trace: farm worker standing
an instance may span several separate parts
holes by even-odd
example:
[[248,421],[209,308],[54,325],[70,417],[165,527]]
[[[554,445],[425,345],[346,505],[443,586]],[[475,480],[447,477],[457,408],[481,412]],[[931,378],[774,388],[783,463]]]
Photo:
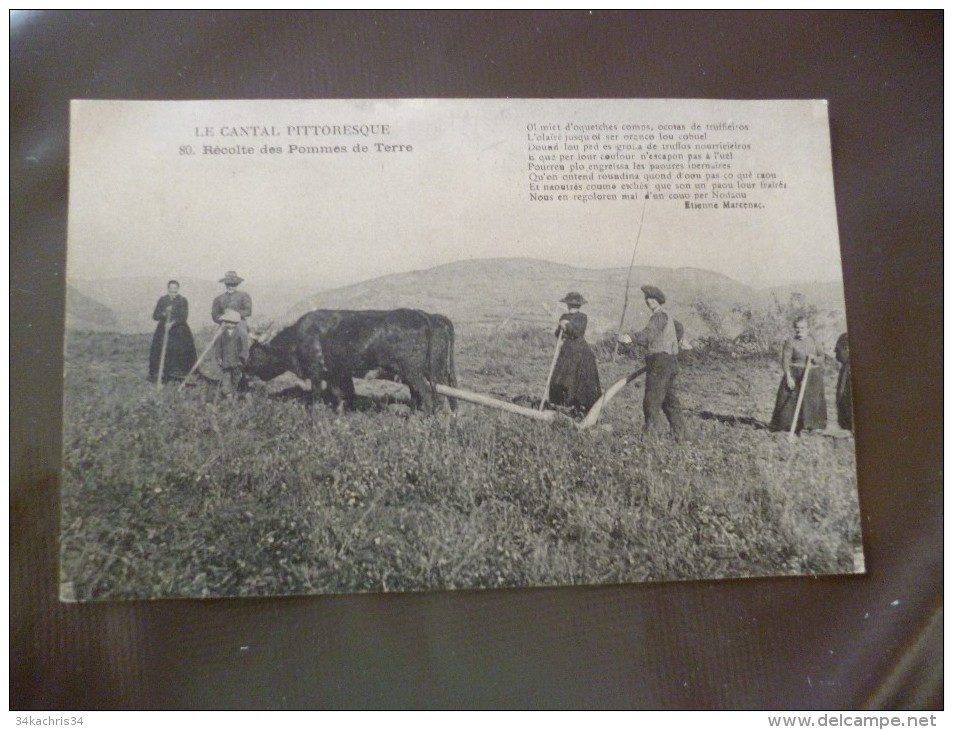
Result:
[[835,348],[835,356],[840,365],[840,369],[836,389],[836,397],[838,424],[843,429],[852,430],[853,422],[851,376],[849,357],[848,337],[846,331],[838,338]]
[[214,351],[216,361],[222,370],[222,378],[220,382],[220,393],[226,397],[233,395],[241,386],[243,381],[245,364],[248,358],[249,346],[248,336],[240,329],[241,315],[234,310],[228,309],[221,314],[220,318],[223,331],[215,342]]
[[663,307],[666,300],[664,293],[655,286],[646,285],[641,287],[645,297],[645,303],[652,313],[646,328],[630,336],[621,332],[617,340],[625,345],[634,342],[647,347],[645,392],[643,401],[644,427],[647,431],[657,429],[662,422],[662,411],[667,418],[674,436],[677,440],[684,436],[684,423],[675,385],[679,369],[677,358],[679,347],[679,333],[680,325]]
[[252,299],[248,293],[236,289],[244,280],[234,271],[228,271],[219,283],[225,283],[226,291],[216,297],[213,301],[211,313],[213,321],[217,324],[222,323],[222,316],[225,311],[230,309],[239,314],[241,319],[239,327],[247,337],[248,332],[247,319],[252,315]]
[[158,323],[154,334],[150,351],[148,381],[155,382],[158,377],[163,341],[167,338],[166,345],[165,362],[163,368],[163,381],[174,379],[180,380],[189,372],[196,360],[196,351],[192,333],[187,323],[189,310],[187,298],[179,294],[179,282],[171,279],[167,284],[167,293],[159,298],[152,316]]
[[587,316],[579,310],[587,302],[579,292],[570,292],[559,302],[566,303],[568,311],[561,316],[555,335],[562,338],[562,345],[553,370],[548,398],[549,403],[567,407],[578,415],[585,415],[601,395],[601,390],[598,371],[594,355],[585,339]]
[[793,424],[802,383],[804,392],[795,431],[825,429],[827,425],[827,408],[824,390],[823,367],[824,353],[810,332],[808,320],[804,317],[798,317],[793,321],[794,335],[786,340],[783,346],[781,362],[783,374],[778,390],[771,425],[772,430],[790,431]]

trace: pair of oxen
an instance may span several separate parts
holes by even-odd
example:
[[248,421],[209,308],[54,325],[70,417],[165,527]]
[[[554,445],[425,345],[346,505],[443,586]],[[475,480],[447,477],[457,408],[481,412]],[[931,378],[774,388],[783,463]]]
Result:
[[[355,396],[353,378],[373,374],[380,378],[398,381],[408,386],[414,407],[431,413],[436,407],[435,384],[457,387],[454,360],[454,327],[448,317],[412,309],[390,310],[315,310],[304,315],[294,324],[280,331],[272,337],[258,337],[251,346],[245,374],[268,381],[288,371],[311,382],[312,400],[320,398],[334,408],[342,409],[352,406]],[[450,399],[450,408],[456,404]]]

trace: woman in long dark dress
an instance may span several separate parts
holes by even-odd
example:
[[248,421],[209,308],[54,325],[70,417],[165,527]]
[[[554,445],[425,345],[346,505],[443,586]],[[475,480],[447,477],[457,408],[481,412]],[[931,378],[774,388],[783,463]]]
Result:
[[803,430],[822,430],[827,428],[827,407],[824,389],[823,368],[824,352],[809,331],[808,321],[800,317],[794,321],[795,335],[785,341],[782,352],[782,365],[783,373],[777,394],[775,407],[771,423],[771,429],[790,432],[805,372],[808,376],[803,386],[804,393],[795,431],[799,433]]
[[580,415],[587,413],[601,395],[601,388],[595,358],[585,339],[587,316],[581,312],[580,307],[587,302],[578,292],[570,292],[560,301],[566,304],[568,311],[560,317],[559,324],[555,334],[563,340],[560,351],[552,375],[548,397],[549,404],[566,407]]
[[172,280],[167,283],[167,294],[159,298],[153,313],[153,319],[158,322],[154,335],[150,351],[148,379],[153,383],[157,380],[160,367],[160,362],[165,331],[168,325],[168,338],[162,375],[163,381],[181,379],[189,372],[196,360],[196,352],[192,333],[187,323],[188,315],[188,300],[179,293],[179,282]]
[[847,332],[841,334],[835,346],[835,357],[840,364],[840,368],[836,388],[836,401],[839,426],[843,429],[853,430],[853,420],[851,375],[849,357],[849,346]]

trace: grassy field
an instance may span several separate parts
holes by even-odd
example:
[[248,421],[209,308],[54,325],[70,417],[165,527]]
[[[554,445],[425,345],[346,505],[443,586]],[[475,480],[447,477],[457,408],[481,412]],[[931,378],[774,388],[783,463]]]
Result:
[[[779,365],[762,359],[721,360],[689,353],[682,367],[680,395],[687,412],[689,437],[684,443],[641,434],[641,384],[630,385],[608,406],[598,427],[583,433],[461,403],[457,414],[409,415],[404,407],[365,397],[365,409],[341,416],[256,392],[243,401],[216,401],[202,386],[158,391],[144,380],[150,336],[70,333],[67,350],[62,507],[62,596],[76,600],[474,588],[854,572],[861,541],[852,440],[807,436],[790,443],[785,435],[700,417],[700,413],[769,420],[779,376]],[[513,326],[496,329],[458,326],[456,359],[460,387],[506,399],[540,395],[554,347],[550,332]],[[605,356],[599,364],[604,387],[639,365],[631,359],[614,364]],[[384,393],[385,384],[362,384],[359,393]],[[834,373],[828,371],[828,396],[832,401]]]

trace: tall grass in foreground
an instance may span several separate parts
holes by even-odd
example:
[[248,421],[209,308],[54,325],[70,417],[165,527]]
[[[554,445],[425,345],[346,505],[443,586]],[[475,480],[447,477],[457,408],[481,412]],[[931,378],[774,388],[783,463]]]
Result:
[[[63,594],[79,599],[477,588],[853,571],[853,551],[860,543],[852,442],[818,438],[788,439],[762,431],[691,419],[689,442],[640,435],[639,390],[615,400],[603,427],[583,434],[561,424],[542,424],[470,406],[428,417],[381,411],[339,415],[262,397],[207,403],[192,390],[157,392],[143,383],[139,357],[149,344],[144,340],[102,337],[79,344],[68,357],[62,519]],[[460,370],[476,374],[483,365],[471,359]],[[697,370],[687,383],[706,382]]]

